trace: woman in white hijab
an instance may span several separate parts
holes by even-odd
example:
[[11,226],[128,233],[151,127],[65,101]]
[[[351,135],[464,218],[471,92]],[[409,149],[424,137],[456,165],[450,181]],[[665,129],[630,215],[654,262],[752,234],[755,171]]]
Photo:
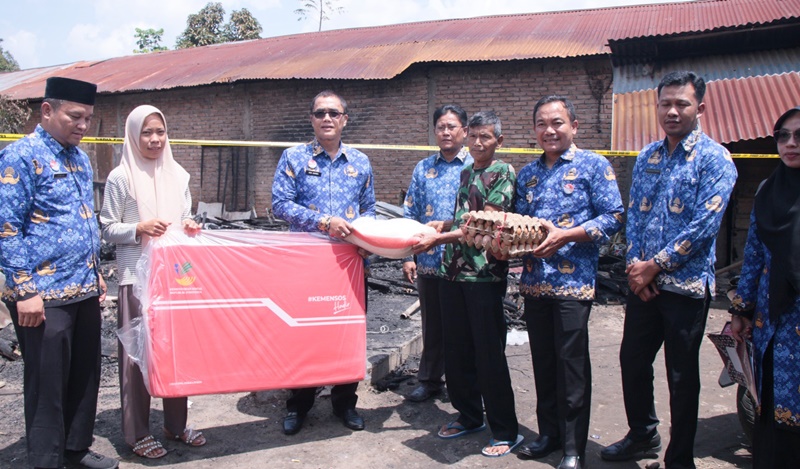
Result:
[[[118,327],[122,328],[141,315],[139,302],[133,293],[133,285],[137,282],[135,265],[142,253],[142,245],[151,239],[163,235],[170,225],[182,226],[187,234],[195,234],[201,228],[191,217],[191,197],[188,185],[189,174],[174,160],[167,135],[166,121],[162,112],[153,106],[143,105],[134,109],[127,118],[121,164],[110,172],[105,186],[104,201],[100,216],[103,237],[107,242],[115,243],[119,278]],[[119,344],[119,369],[123,436],[137,456],[150,459],[163,457],[168,452],[149,431],[150,396],[144,384],[141,371]],[[167,439],[181,441],[190,446],[202,446],[207,442],[202,433],[187,427],[187,398],[163,399],[164,417],[164,434]]]

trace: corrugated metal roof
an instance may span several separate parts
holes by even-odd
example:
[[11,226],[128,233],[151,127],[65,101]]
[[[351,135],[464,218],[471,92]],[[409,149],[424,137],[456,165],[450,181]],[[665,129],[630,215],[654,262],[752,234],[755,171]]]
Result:
[[[388,79],[398,75],[413,63],[490,61],[557,57],[572,57],[609,54],[608,40],[706,31],[769,23],[800,16],[800,0],[705,0],[701,1],[542,13],[481,17],[318,32],[117,58],[94,62],[79,62],[58,68],[58,74],[98,83],[100,93],[166,89],[258,79]],[[13,72],[4,77],[0,92],[17,99],[42,97],[44,79],[56,73],[52,67],[33,71]]]
[[765,50],[734,55],[693,57],[689,58],[659,62],[655,64],[628,64],[614,67],[613,87],[614,93],[620,94],[656,88],[663,75],[669,71],[676,70],[692,70],[707,81],[741,78],[766,75],[776,75],[800,70],[800,47],[796,48]]
[[[707,134],[720,143],[728,143],[772,136],[772,128],[776,119],[786,110],[800,103],[800,71],[785,74],[712,81],[708,83],[705,100],[707,108],[701,119],[702,128]],[[655,88],[650,90],[614,95],[612,133],[612,150],[638,151],[647,144],[665,137],[656,119],[657,94]]]

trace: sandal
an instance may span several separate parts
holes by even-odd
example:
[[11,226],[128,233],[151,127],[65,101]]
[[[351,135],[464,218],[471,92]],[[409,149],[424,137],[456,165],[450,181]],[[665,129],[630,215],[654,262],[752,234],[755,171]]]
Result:
[[155,439],[153,435],[149,435],[139,440],[138,440],[132,448],[132,450],[137,456],[148,459],[157,459],[165,456],[168,452],[159,441]]
[[197,431],[191,428],[186,428],[181,435],[174,435],[164,427],[164,435],[169,440],[173,440],[180,441],[192,447],[199,447],[204,445],[207,443],[206,439],[201,431]]
[[[515,448],[521,444],[524,438],[523,436],[518,434],[516,439],[513,441],[508,441],[496,440],[493,438],[491,438],[488,445],[482,449],[481,453],[487,457],[501,457],[511,453]],[[508,447],[505,451],[497,453],[489,451],[490,448],[498,447],[500,446],[506,446]]]
[[[457,438],[464,435],[481,431],[487,428],[485,422],[476,427],[471,428],[467,428],[458,421],[453,421],[442,427],[437,433],[438,436],[443,439],[448,439]],[[453,433],[447,433],[452,430],[456,431]]]

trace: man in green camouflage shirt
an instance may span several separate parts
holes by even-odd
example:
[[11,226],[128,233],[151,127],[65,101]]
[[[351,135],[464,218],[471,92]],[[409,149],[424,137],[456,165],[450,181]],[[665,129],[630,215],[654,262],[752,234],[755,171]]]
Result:
[[494,257],[491,253],[462,242],[461,215],[471,211],[512,211],[516,177],[513,167],[494,158],[495,151],[503,144],[500,119],[492,112],[479,112],[469,120],[468,142],[474,162],[463,169],[455,206],[454,221],[441,223],[438,234],[424,236],[414,248],[415,253],[424,252],[437,245],[447,244],[440,273],[443,277],[440,287],[440,293],[444,331],[446,382],[449,398],[459,414],[457,419],[441,427],[439,437],[449,439],[485,429],[483,414],[484,406],[493,437],[482,451],[485,456],[496,457],[508,454],[523,440],[519,433],[509,372],[504,351],[506,332],[503,304],[507,284],[508,262]]

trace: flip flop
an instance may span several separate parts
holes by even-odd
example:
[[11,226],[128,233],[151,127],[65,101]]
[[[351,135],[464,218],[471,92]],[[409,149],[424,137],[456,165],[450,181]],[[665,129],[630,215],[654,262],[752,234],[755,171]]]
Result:
[[[518,434],[514,442],[510,441],[498,441],[491,438],[488,446],[483,448],[481,451],[482,454],[487,457],[501,457],[511,453],[517,446],[521,444],[524,438],[521,434]],[[492,453],[485,451],[489,447],[496,447],[498,446],[508,446],[507,450],[501,453]]]
[[437,433],[438,436],[443,439],[450,439],[459,437],[468,434],[482,431],[482,430],[486,429],[486,424],[484,423],[477,427],[466,429],[462,424],[457,421],[454,421],[449,423],[445,426],[444,430],[459,430],[455,433],[451,434],[447,434],[443,433],[441,428]]

